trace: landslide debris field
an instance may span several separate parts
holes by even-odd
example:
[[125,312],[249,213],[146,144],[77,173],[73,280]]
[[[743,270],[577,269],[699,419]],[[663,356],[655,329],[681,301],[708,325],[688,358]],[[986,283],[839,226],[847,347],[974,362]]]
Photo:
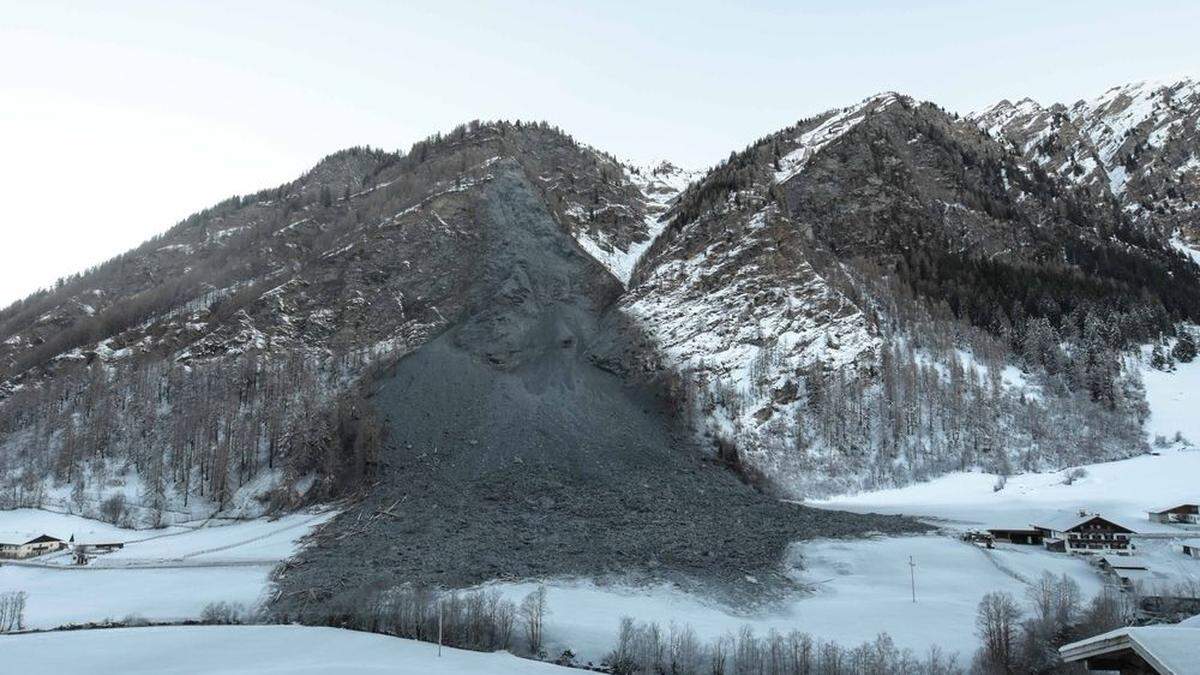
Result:
[[581,251],[546,210],[521,172],[505,169],[488,186],[476,211],[483,237],[468,312],[451,329],[400,360],[378,385],[373,400],[389,426],[379,485],[315,535],[315,541],[279,576],[275,608],[295,613],[362,588],[405,583],[456,588],[491,580],[575,576],[690,582],[721,588],[748,584],[747,575],[759,580],[758,588],[786,582],[780,565],[789,542],[810,538],[928,530],[911,519],[814,509],[779,501],[747,485],[731,470],[710,460],[680,430],[652,385],[634,383],[597,364],[626,348],[624,337],[604,311],[621,291],[620,284]]

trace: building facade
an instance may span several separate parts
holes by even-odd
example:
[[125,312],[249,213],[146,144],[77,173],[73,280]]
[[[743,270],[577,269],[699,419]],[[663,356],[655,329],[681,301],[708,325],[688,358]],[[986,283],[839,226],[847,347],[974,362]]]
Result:
[[1148,512],[1149,519],[1154,522],[1167,523],[1200,524],[1200,503],[1185,503],[1163,508]]
[[1119,554],[1128,553],[1133,550],[1131,535],[1136,534],[1133,530],[1097,514],[1088,514],[1082,513],[1076,516],[1048,519],[1032,526],[1042,535],[1046,549],[1071,553],[1096,554],[1115,553]]
[[0,543],[0,557],[12,559],[20,559],[38,556],[57,551],[67,548],[68,544],[60,539],[44,534],[36,538],[20,544],[10,543]]

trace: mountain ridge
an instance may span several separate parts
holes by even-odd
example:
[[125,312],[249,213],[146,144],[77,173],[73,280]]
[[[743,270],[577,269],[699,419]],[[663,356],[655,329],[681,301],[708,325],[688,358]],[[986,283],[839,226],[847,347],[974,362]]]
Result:
[[[0,311],[0,394],[13,410],[54,411],[48,424],[22,412],[0,424],[12,502],[54,497],[66,503],[78,466],[132,462],[139,477],[159,450],[134,450],[129,439],[96,423],[101,415],[150,405],[93,394],[102,379],[119,390],[157,379],[174,383],[159,404],[173,412],[193,395],[184,381],[193,370],[216,383],[238,381],[243,410],[199,407],[198,417],[222,420],[212,428],[154,418],[138,429],[173,463],[181,438],[200,458],[130,501],[185,502],[190,490],[208,508],[254,510],[341,494],[375,471],[379,421],[353,384],[421,348],[488,304],[472,296],[474,265],[494,244],[479,227],[484,192],[501,171],[520,170],[579,255],[596,262],[615,284],[586,284],[607,309],[601,340],[615,343],[588,356],[591,364],[634,380],[664,381],[679,413],[720,460],[787,493],[856,489],[892,480],[904,482],[970,463],[1056,466],[1073,452],[1060,437],[1049,450],[1037,431],[1013,431],[1023,413],[1015,390],[977,391],[978,404],[1000,409],[988,430],[968,429],[938,417],[939,432],[883,432],[900,400],[882,390],[898,363],[916,372],[935,363],[943,374],[909,386],[911,397],[933,396],[959,376],[983,380],[1014,366],[1024,375],[1002,379],[1040,390],[1047,414],[1098,416],[1094,452],[1101,458],[1135,451],[1137,385],[1117,355],[1132,344],[1185,338],[1195,271],[1175,251],[1186,236],[1118,201],[1100,157],[1064,106],[1043,109],[1029,101],[1001,104],[968,120],[894,92],[882,92],[853,105],[827,111],[762,138],[701,175],[667,163],[634,168],[543,123],[474,122],[416,144],[405,154],[356,147],[331,154],[293,182],[205,209],[134,251]],[[872,419],[854,430],[833,423],[854,400]],[[110,466],[78,502],[95,504],[113,491]],[[480,356],[502,370],[515,358],[502,339]],[[236,479],[210,486],[217,463],[240,457]],[[298,394],[270,407],[259,397],[291,381]],[[520,267],[504,283],[514,297],[525,294],[529,271]],[[274,472],[267,492],[243,494],[264,471]],[[998,460],[989,447],[1014,432],[1013,449]],[[116,447],[111,457],[94,456],[100,442]],[[1074,392],[1084,392],[1090,404],[1067,404]],[[579,283],[569,274],[555,282],[563,289]],[[318,491],[301,490],[315,474]]]

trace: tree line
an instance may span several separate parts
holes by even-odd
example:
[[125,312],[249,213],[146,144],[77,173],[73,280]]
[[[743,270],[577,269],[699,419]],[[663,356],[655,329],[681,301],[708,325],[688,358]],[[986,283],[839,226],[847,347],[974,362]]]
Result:
[[[262,508],[294,506],[302,499],[326,499],[362,488],[375,468],[384,430],[362,388],[342,385],[348,370],[308,354],[284,352],[265,356],[250,352],[231,359],[189,364],[150,360],[112,369],[100,363],[19,391],[0,406],[0,477],[0,500],[6,507],[42,505],[48,488],[66,487],[72,510],[113,520],[131,519],[138,524],[158,525],[169,511],[187,511],[194,500],[217,511],[225,507],[239,490],[267,473],[275,475],[277,487]],[[132,475],[141,489],[135,504],[109,504],[111,478]],[[317,479],[313,487],[301,496],[291,486],[308,475]]]

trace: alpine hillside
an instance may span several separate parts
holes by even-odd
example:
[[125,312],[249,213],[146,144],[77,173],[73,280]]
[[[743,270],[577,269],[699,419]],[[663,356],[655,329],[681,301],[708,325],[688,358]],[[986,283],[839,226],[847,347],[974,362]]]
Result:
[[921,529],[909,519],[817,510],[784,500],[906,484],[960,469],[982,468],[1005,475],[1133,455],[1147,450],[1141,348],[1151,344],[1157,369],[1194,358],[1200,311],[1200,268],[1195,261],[1198,139],[1195,84],[1130,85],[1071,107],[1005,102],[967,119],[897,93],[879,94],[764,136],[701,175],[671,165],[632,167],[543,123],[474,122],[396,153],[357,147],[328,156],[295,182],[227,201],[189,217],[150,242],[0,311],[0,507],[48,506],[142,526],[211,515],[253,515],[343,499],[343,511],[276,580],[275,612],[313,620],[401,580],[461,588],[501,577],[626,576],[687,582],[716,579],[749,593],[763,581],[788,583],[777,567],[789,543],[802,538]]

